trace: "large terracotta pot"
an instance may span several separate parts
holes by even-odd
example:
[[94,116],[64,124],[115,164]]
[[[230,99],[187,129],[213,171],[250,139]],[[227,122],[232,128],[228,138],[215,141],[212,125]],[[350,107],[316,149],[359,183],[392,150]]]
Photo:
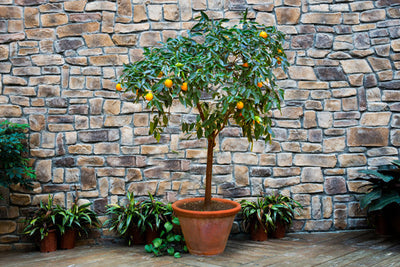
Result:
[[250,236],[251,240],[256,241],[266,241],[268,238],[268,234],[264,227],[257,221],[256,223],[252,223],[250,226]]
[[40,251],[43,252],[52,252],[57,250],[57,237],[56,230],[52,229],[54,230],[49,230],[48,235],[44,237],[45,238],[40,241]]
[[61,235],[60,245],[60,249],[71,249],[75,247],[75,243],[77,234],[77,230],[75,229],[67,229],[63,235]]
[[182,230],[189,252],[196,255],[214,255],[222,253],[224,250],[230,233],[235,216],[241,210],[241,205],[238,203],[230,200],[215,198],[212,199],[212,201],[222,202],[232,207],[226,210],[212,211],[200,211],[186,210],[182,208],[186,203],[204,201],[204,198],[191,198],[177,201],[172,205],[175,215],[179,218]]

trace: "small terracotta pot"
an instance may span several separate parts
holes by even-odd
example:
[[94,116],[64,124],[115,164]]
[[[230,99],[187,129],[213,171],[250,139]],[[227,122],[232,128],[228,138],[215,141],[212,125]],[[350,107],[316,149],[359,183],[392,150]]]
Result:
[[241,205],[238,203],[230,200],[215,198],[211,201],[218,201],[233,206],[230,209],[217,211],[200,211],[186,210],[180,207],[185,206],[185,203],[204,201],[204,198],[191,198],[177,201],[172,205],[175,215],[179,218],[182,230],[186,243],[188,249],[191,254],[200,255],[214,255],[222,253],[225,248],[231,229],[235,216],[241,210]]
[[146,244],[146,238],[145,233],[141,232],[139,228],[135,225],[128,230],[127,237],[128,240],[131,240],[131,245],[141,245]]
[[153,226],[153,228],[148,227],[146,230],[145,234],[146,244],[151,244],[154,239],[160,237],[160,233],[158,229],[156,229],[156,226]]
[[257,222],[251,224],[250,227],[250,239],[254,241],[266,241],[268,238],[268,234],[265,228],[257,221]]
[[276,224],[276,228],[271,232],[271,236],[274,238],[281,238],[285,237],[286,229],[286,228],[285,224],[281,222],[277,222]]
[[75,247],[75,243],[77,234],[77,230],[75,229],[67,229],[63,235],[61,235],[60,245],[60,249],[71,249]]
[[52,229],[54,230],[49,230],[48,234],[44,239],[40,240],[40,251],[43,252],[52,252],[57,250],[57,237],[56,230]]

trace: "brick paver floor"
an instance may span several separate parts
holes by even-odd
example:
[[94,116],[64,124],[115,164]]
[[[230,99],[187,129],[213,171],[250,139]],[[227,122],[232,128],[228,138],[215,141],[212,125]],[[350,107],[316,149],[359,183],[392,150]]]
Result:
[[362,266],[400,266],[400,238],[378,236],[370,231],[350,231],[352,232],[328,233],[295,233],[289,234],[283,239],[273,239],[263,242],[250,241],[244,236],[237,236],[229,240],[225,251],[222,255],[207,257],[185,254],[179,260],[171,257],[154,257],[144,252],[143,246],[129,247],[114,244],[90,246],[79,246],[71,250],[58,251],[49,253],[31,252],[0,252],[0,266],[52,266],[56,267],[69,266],[148,266],[152,267],[161,266],[171,266],[175,267],[186,266],[226,266],[230,267],[239,266]]

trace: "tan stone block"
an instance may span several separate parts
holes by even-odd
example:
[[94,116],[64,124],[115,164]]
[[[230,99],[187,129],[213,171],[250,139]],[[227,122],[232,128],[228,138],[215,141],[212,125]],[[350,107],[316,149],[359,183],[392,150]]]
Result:
[[298,177],[290,177],[288,178],[266,178],[264,181],[264,187],[267,188],[280,188],[289,186],[298,185],[300,182],[300,178]]
[[110,181],[110,193],[116,195],[124,195],[126,194],[125,187],[125,180],[120,178],[111,178]]
[[45,129],[46,124],[45,120],[45,116],[40,114],[35,114],[37,115],[30,115],[29,118],[29,124],[30,130],[35,131],[41,131]]
[[[147,21],[146,8],[144,5],[134,5],[133,21],[136,23],[144,21]],[[150,8],[149,9],[150,11]]]
[[137,34],[114,34],[112,38],[113,42],[115,42],[116,45],[121,46],[134,46],[137,44],[138,36]]
[[89,48],[100,47],[114,46],[114,44],[109,35],[107,34],[92,34],[88,35],[83,35],[84,38],[86,43]]
[[323,182],[323,176],[322,171],[320,167],[304,167],[301,174],[301,181],[302,183]]
[[295,176],[300,175],[301,169],[297,167],[276,167],[274,168],[273,169],[273,176],[276,177],[282,177]]
[[84,9],[87,2],[86,0],[79,0],[77,1],[70,1],[64,2],[64,9],[67,11],[82,12]]
[[148,47],[159,46],[159,42],[161,42],[161,37],[159,32],[142,32],[140,38],[139,45],[142,47]]
[[174,4],[170,4],[168,5],[164,5],[164,19],[168,21],[178,21],[179,19],[179,9],[178,5]]
[[391,63],[389,59],[373,57],[368,57],[368,60],[372,67],[374,71],[390,70],[392,67],[391,68]]
[[365,59],[353,59],[351,60],[344,60],[340,61],[344,71],[346,74],[353,73],[366,73],[373,72]]
[[234,167],[234,174],[235,182],[237,186],[245,186],[249,185],[249,171],[248,167],[244,166],[236,165]]
[[127,170],[127,174],[125,178],[127,182],[135,181],[139,181],[143,179],[142,174],[140,169],[130,168],[128,169]]
[[92,154],[92,147],[91,145],[77,144],[79,145],[74,145],[68,146],[68,152],[71,154]]
[[141,154],[164,154],[169,152],[169,150],[168,145],[143,145],[141,148]]
[[348,167],[363,166],[367,163],[367,159],[365,155],[363,154],[340,154],[338,158],[340,166],[343,167]]
[[37,180],[44,183],[49,182],[52,178],[52,161],[50,160],[37,160],[35,169],[36,175]]
[[114,12],[110,12],[104,11],[102,13],[102,24],[101,31],[104,32],[110,33],[114,33],[115,14]]
[[293,156],[292,158],[292,153],[280,153],[278,154],[277,155],[277,162],[278,166],[291,166],[292,164]]
[[300,8],[284,7],[282,8],[275,8],[275,11],[277,19],[278,24],[298,24],[300,17]]
[[224,138],[221,144],[221,150],[224,151],[247,151],[249,146],[249,141],[248,143],[247,138]]
[[0,223],[0,234],[7,234],[15,232],[16,228],[17,230],[17,226],[16,222],[9,220],[1,220]]
[[304,193],[319,193],[323,192],[323,185],[321,184],[313,184],[309,183],[311,184],[303,184],[295,185],[291,187],[291,192],[295,194]]
[[310,13],[303,14],[301,21],[302,23],[309,24],[309,23],[314,24],[318,24],[335,25],[340,24],[341,17],[341,13],[314,13],[310,12]]
[[323,149],[324,153],[340,152],[344,150],[346,146],[345,141],[345,137],[337,137],[333,138],[328,138],[323,140]]
[[348,129],[347,134],[347,141],[349,146],[387,146],[389,137],[389,129],[381,127],[373,128],[358,127],[356,128],[352,128]]
[[64,64],[64,60],[61,55],[33,55],[32,58],[33,65],[34,64],[38,66],[59,65],[60,65]]
[[132,121],[132,116],[106,116],[104,126],[109,127],[122,127],[126,125],[129,125]]
[[365,185],[371,184],[370,183],[363,181],[347,181],[347,185],[349,190],[349,192],[356,193],[367,193],[369,190],[371,188]]
[[135,114],[134,116],[133,123],[135,127],[144,127],[149,126],[149,115],[147,114]]
[[258,163],[258,158],[257,154],[253,153],[234,153],[233,157],[233,161],[234,163],[250,165],[257,165]]
[[90,64],[97,66],[118,66],[129,63],[129,59],[127,55],[114,55],[110,54],[112,55],[93,56],[89,57],[89,60]]
[[94,154],[118,154],[120,153],[119,148],[119,144],[115,143],[98,143],[94,145]]
[[58,183],[56,184],[63,183],[64,181],[64,169],[62,168],[56,168],[55,170],[54,168],[53,175],[53,180],[52,178],[53,183]]
[[317,126],[316,116],[316,112],[314,111],[305,111],[304,114],[304,120],[303,122],[304,128],[313,128]]
[[67,24],[68,22],[68,18],[66,14],[61,13],[57,13],[55,14],[45,14],[41,15],[41,20],[43,28],[44,27],[52,27],[60,25]]
[[297,119],[303,116],[303,111],[302,107],[285,107],[280,110],[282,111],[276,110],[274,112],[274,117],[276,118],[293,119]]
[[[63,26],[58,27],[57,30],[57,34],[59,38],[61,38],[71,36],[81,36],[88,33],[98,32],[100,28],[100,23],[96,22],[87,22],[89,23],[75,24],[71,24]],[[90,2],[93,3],[95,2]]]
[[26,28],[31,28],[38,27],[39,25],[39,12],[38,8],[34,7],[25,7],[24,14],[24,23]]
[[322,128],[328,128],[332,127],[333,121],[332,113],[330,112],[319,112],[317,113],[318,125]]
[[263,24],[267,26],[271,26],[276,25],[275,16],[269,13],[262,12],[258,12],[257,16],[255,21],[259,23],[259,24]]
[[370,126],[388,126],[390,121],[391,113],[389,112],[369,113],[368,111],[368,113],[364,113],[361,118],[360,123],[361,125]]
[[22,115],[22,111],[21,107],[14,105],[0,105],[0,117],[21,117]]
[[304,66],[292,66],[290,67],[289,68],[289,75],[291,79],[298,80],[317,80],[316,76],[312,67]]
[[155,181],[148,181],[144,182],[139,182],[131,183],[129,186],[128,190],[129,192],[133,192],[135,196],[147,196],[150,192],[150,194],[155,195],[156,194],[157,184],[159,182]]
[[17,205],[20,206],[26,206],[31,204],[31,198],[29,194],[11,193],[10,196],[10,200],[11,204]]
[[270,154],[261,154],[260,157],[260,165],[267,166],[274,166],[276,163],[276,155]]
[[86,4],[85,11],[116,11],[116,3],[105,1],[94,1]]
[[362,12],[360,16],[360,21],[363,22],[368,22],[383,21],[385,20],[386,14],[385,10],[381,9],[372,9],[374,10],[370,10]]
[[[105,162],[104,158],[103,157],[93,156],[81,156],[77,158],[77,165],[80,166],[103,166]],[[83,171],[83,168],[82,169]]]
[[117,100],[105,100],[104,102],[103,109],[106,115],[107,114],[118,115],[120,112],[121,101]]
[[335,155],[315,154],[296,154],[294,158],[294,164],[297,166],[305,166],[322,167],[326,167],[331,168],[335,167],[336,163],[337,163],[337,159]]
[[187,149],[186,152],[186,158],[206,158],[207,156],[207,151],[204,149]]
[[22,7],[16,6],[4,6],[4,5],[0,7],[0,17],[4,19],[21,19],[22,17],[23,11]]

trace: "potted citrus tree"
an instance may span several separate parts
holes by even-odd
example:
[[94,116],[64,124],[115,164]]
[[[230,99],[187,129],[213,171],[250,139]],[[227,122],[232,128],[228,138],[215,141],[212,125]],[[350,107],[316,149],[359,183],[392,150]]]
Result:
[[198,23],[189,31],[187,37],[181,36],[170,39],[159,47],[144,50],[144,59],[125,66],[116,90],[131,91],[133,100],[138,102],[144,99],[154,115],[150,124],[150,133],[159,141],[164,128],[168,126],[170,109],[176,98],[184,106],[191,108],[196,117],[195,121],[185,121],[180,124],[184,133],[195,133],[198,139],[205,138],[207,142],[207,159],[204,197],[179,200],[173,204],[174,211],[180,220],[183,233],[190,253],[206,255],[219,254],[224,250],[235,215],[240,211],[240,204],[231,200],[212,198],[212,181],[213,155],[219,133],[230,124],[235,124],[241,127],[243,134],[251,144],[254,139],[264,138],[267,143],[273,136],[270,114],[271,109],[280,107],[284,91],[278,87],[274,73],[275,68],[281,68],[286,71],[288,64],[282,45],[285,36],[273,26],[269,27],[247,20],[247,11],[238,25],[230,27],[227,19],[211,20],[205,13],[201,13]]

